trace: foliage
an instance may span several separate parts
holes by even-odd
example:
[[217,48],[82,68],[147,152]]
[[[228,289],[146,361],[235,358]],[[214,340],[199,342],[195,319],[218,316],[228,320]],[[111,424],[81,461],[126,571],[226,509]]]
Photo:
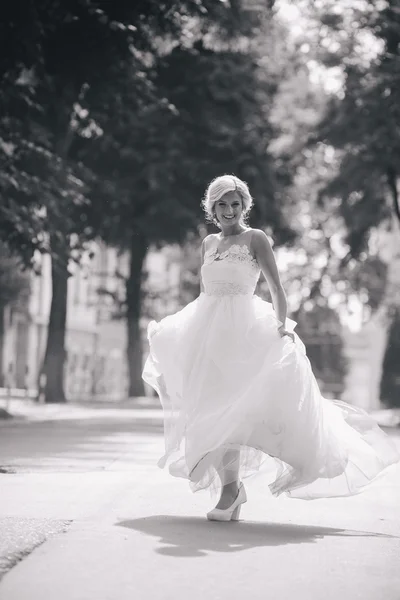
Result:
[[[292,39],[297,51],[293,66],[293,76],[284,82],[277,112],[279,118],[287,123],[287,131],[278,142],[279,148],[286,147],[296,168],[291,194],[293,200],[291,214],[299,233],[296,256],[289,267],[285,282],[292,308],[296,309],[300,302],[311,302],[314,295],[322,295],[331,306],[341,311],[355,295],[367,308],[364,315],[370,315],[386,301],[388,270],[374,245],[375,230],[381,221],[389,221],[397,209],[396,192],[391,166],[398,161],[398,141],[396,133],[399,122],[397,87],[399,61],[389,48],[389,38],[396,35],[398,18],[388,2],[376,3],[362,0],[356,3],[345,0],[313,2],[309,0],[297,0],[291,3],[298,12],[296,24],[302,26],[302,34],[297,27]],[[309,98],[308,106],[302,99]]]
[[[73,115],[73,94],[69,94],[69,105],[65,106],[63,95],[57,86],[52,73],[48,66],[44,50],[57,25],[57,19],[61,17],[62,10],[50,10],[50,4],[45,2],[35,8],[32,2],[16,2],[9,6],[2,22],[2,42],[7,44],[7,59],[1,62],[2,86],[0,96],[1,113],[0,128],[0,158],[3,166],[0,177],[0,208],[1,222],[0,235],[21,257],[26,265],[31,263],[35,250],[50,251],[49,236],[57,232],[62,223],[62,231],[71,229],[72,224],[69,206],[83,203],[84,187],[81,178],[82,170],[75,165],[65,164],[66,137],[70,130],[70,121]],[[25,31],[26,17],[32,17],[31,29]],[[20,34],[23,41],[20,48],[15,40]],[[22,15],[17,12],[19,8],[25,10]],[[56,131],[62,124],[64,131]]]
[[156,98],[147,66],[156,47],[179,38],[190,19],[203,20],[203,28],[215,18],[221,27],[226,26],[231,14],[231,27],[239,18],[238,13],[210,0],[178,2],[171,2],[168,7],[155,1],[135,2],[123,1],[98,4],[89,0],[78,0],[68,4],[44,0],[38,3],[27,0],[17,0],[4,8],[0,29],[2,90],[0,96],[0,157],[3,167],[0,177],[0,235],[20,253],[26,263],[30,263],[35,249],[50,251],[49,239],[58,232],[63,236],[73,233],[82,236],[95,235],[82,218],[87,188],[93,181],[90,171],[71,157],[70,148],[77,136],[87,138],[96,134],[110,113],[121,108],[115,98],[124,103],[124,81],[126,74],[132,87],[129,100],[136,99],[129,109],[134,111],[138,102]]
[[323,22],[325,38],[322,45],[323,51],[317,52],[318,58],[328,67],[341,65],[344,79],[343,93],[333,97],[315,138],[336,148],[340,157],[340,165],[336,174],[321,193],[321,200],[325,207],[329,207],[329,199],[340,198],[339,212],[343,218],[348,230],[347,241],[350,248],[351,256],[358,257],[366,247],[371,229],[394,214],[400,221],[400,204],[398,195],[397,182],[399,176],[400,148],[398,129],[400,121],[400,16],[395,2],[389,0],[379,3],[368,0],[353,6],[345,3],[323,2],[323,14],[319,14],[319,19]]
[[184,240],[188,231],[196,230],[203,217],[200,207],[200,201],[208,181],[221,172],[234,172],[248,181],[257,199],[258,214],[254,222],[269,222],[282,240],[288,240],[292,234],[282,214],[273,165],[268,153],[268,147],[272,134],[265,108],[270,103],[271,95],[261,89],[257,67],[250,54],[242,52],[204,47],[201,41],[191,47],[177,46],[169,53],[159,59],[154,74],[154,82],[165,102],[146,106],[109,120],[98,146],[99,152],[93,153],[90,141],[79,149],[80,154],[102,178],[93,193],[95,200],[90,207],[91,213],[89,220],[97,223],[105,238],[118,244],[128,243],[132,231],[140,231],[150,243],[159,244]]

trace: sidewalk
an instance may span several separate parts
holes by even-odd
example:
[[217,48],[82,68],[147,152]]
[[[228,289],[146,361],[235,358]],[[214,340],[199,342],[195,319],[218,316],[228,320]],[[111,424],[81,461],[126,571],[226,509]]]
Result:
[[[85,418],[89,415],[95,414],[100,415],[105,413],[110,415],[109,411],[130,410],[156,411],[154,415],[162,411],[158,397],[138,397],[119,402],[91,401],[84,401],[80,402],[70,401],[64,403],[46,404],[41,404],[33,399],[12,399],[7,401],[7,410],[4,402],[0,400],[0,428],[3,422],[10,424],[10,419],[23,419],[29,421],[39,421],[52,419],[79,418]],[[1,411],[5,411],[6,415],[1,416]]]

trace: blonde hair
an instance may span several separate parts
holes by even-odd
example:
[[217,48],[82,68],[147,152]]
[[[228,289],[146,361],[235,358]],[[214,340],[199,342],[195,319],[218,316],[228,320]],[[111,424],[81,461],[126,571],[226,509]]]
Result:
[[225,193],[232,191],[236,191],[239,195],[242,201],[243,209],[242,218],[244,222],[253,205],[253,199],[251,195],[247,183],[233,175],[223,175],[217,177],[209,184],[202,202],[202,206],[206,214],[206,220],[213,222],[217,225],[219,225],[215,217],[214,205]]

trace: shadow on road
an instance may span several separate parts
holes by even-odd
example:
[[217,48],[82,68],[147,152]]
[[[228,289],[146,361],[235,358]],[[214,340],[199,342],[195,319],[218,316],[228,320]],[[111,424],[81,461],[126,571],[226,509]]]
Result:
[[390,535],[326,527],[299,525],[283,523],[262,523],[250,522],[226,523],[208,522],[205,518],[181,517],[160,515],[156,516],[118,522],[116,525],[141,532],[159,538],[160,547],[156,551],[160,554],[173,557],[199,557],[206,556],[208,552],[225,552],[230,553],[246,550],[250,548],[276,546],[290,544],[313,543],[327,536],[354,537],[378,537],[390,538],[397,537]]

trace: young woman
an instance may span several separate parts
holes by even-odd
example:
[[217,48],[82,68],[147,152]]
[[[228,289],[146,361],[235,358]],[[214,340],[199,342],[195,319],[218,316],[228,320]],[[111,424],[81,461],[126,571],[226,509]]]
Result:
[[[240,507],[247,499],[242,480],[263,469],[272,480],[269,487],[273,495],[284,493],[291,497],[307,499],[351,495],[357,493],[387,467],[400,459],[392,441],[364,411],[339,401],[331,401],[322,397],[301,340],[293,331],[296,323],[287,317],[287,304],[272,250],[264,231],[246,227],[246,218],[253,203],[247,184],[234,176],[224,175],[213,180],[207,190],[203,204],[207,217],[217,224],[221,233],[208,235],[202,245],[201,291],[197,299],[175,314],[148,325],[150,351],[142,376],[158,393],[164,410],[165,453],[158,463],[161,468],[168,464],[171,475],[187,478],[193,491],[207,488],[222,491],[218,503],[206,516],[211,520],[235,520],[239,518]],[[270,288],[273,305],[253,295],[261,270]]]

